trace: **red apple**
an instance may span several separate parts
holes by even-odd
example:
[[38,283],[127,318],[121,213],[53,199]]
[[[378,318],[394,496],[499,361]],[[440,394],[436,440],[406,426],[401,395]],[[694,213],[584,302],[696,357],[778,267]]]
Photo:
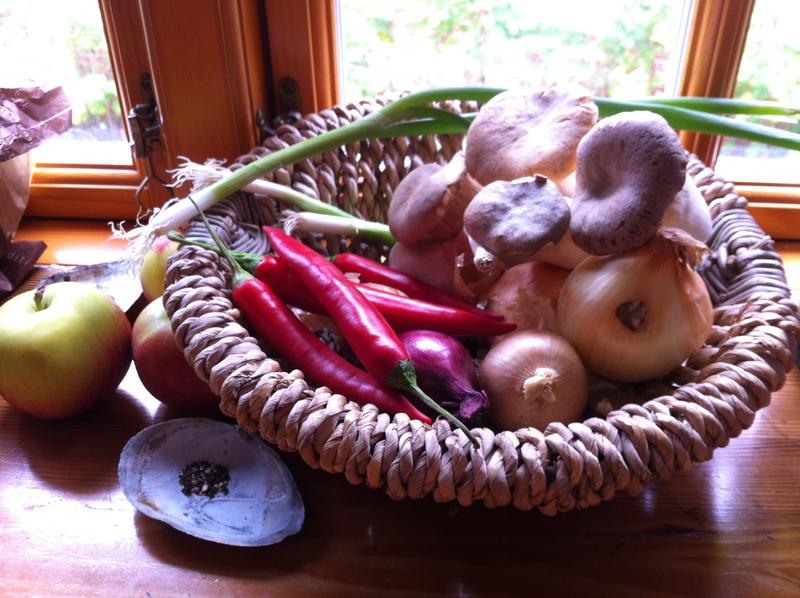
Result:
[[111,297],[91,285],[75,282],[61,282],[48,285],[37,299],[36,291],[29,291],[12,298],[0,307],[0,395],[13,406],[34,416],[53,419],[66,418],[82,412],[113,393],[131,364],[131,327],[126,316]]
[[215,410],[219,402],[206,383],[198,377],[187,361],[177,343],[160,296],[141,311],[134,324],[132,338],[133,360],[141,381],[147,390],[157,399],[165,404],[187,412],[208,413]]
[[178,250],[179,244],[166,237],[159,237],[154,243],[153,247],[146,253],[143,259],[140,271],[140,280],[144,296],[148,302],[152,302],[156,298],[161,296],[164,291],[164,287],[166,271],[166,260]]

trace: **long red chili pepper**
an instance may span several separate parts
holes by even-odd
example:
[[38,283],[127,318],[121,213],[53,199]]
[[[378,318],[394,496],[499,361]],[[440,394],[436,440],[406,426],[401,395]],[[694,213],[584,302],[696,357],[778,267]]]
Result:
[[[448,306],[439,305],[425,301],[383,291],[366,285],[356,284],[356,288],[376,307],[395,331],[400,332],[411,330],[433,330],[457,336],[495,336],[509,333],[516,328],[516,324],[489,319],[471,312]],[[303,283],[288,266],[284,260],[273,255],[266,255],[256,267],[254,274],[257,278],[265,282],[287,303],[314,313],[326,313],[321,304],[307,289]]]
[[335,256],[332,261],[341,271],[358,273],[361,282],[377,283],[393,287],[404,292],[411,297],[422,299],[434,303],[453,307],[472,312],[491,319],[502,320],[504,316],[481,309],[463,300],[453,296],[433,286],[418,280],[404,273],[357,254],[349,253],[342,253]]
[[238,264],[229,249],[222,243],[201,212],[201,216],[215,241],[234,269],[232,296],[235,304],[260,336],[275,347],[286,358],[306,373],[316,382],[361,404],[370,403],[390,413],[404,413],[414,418],[430,424],[430,418],[423,414],[400,393],[375,380],[370,374],[352,365],[331,349],[299,320],[269,287],[266,283],[255,278]]
[[352,365],[330,348],[302,323],[268,286],[262,281],[246,275],[234,282],[233,300],[258,335],[276,348],[279,353],[306,374],[314,381],[361,404],[371,403],[390,413],[403,412],[413,419],[430,422],[429,418],[420,412],[412,403],[396,390],[378,384],[370,374]]
[[380,313],[335,265],[308,247],[275,228],[263,227],[272,247],[316,297],[336,324],[355,354],[368,371],[380,381],[386,381],[391,386],[416,397],[464,431],[473,443],[477,445],[477,440],[465,425],[423,392],[417,384],[415,370],[407,350],[395,332]]

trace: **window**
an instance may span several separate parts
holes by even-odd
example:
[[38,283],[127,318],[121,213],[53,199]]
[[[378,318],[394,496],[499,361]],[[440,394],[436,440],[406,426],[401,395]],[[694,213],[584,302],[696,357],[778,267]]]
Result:
[[[537,72],[543,82],[560,76],[577,77],[570,69],[577,66],[581,80],[600,95],[634,96],[654,93],[717,96],[754,93],[753,74],[766,75],[758,64],[781,43],[786,61],[797,60],[797,46],[789,36],[794,8],[778,0],[622,0],[601,4],[585,0],[563,0],[542,10],[542,2],[487,0],[417,0],[374,2],[355,0],[209,0],[199,3],[179,2],[99,0],[124,115],[144,98],[139,84],[143,73],[152,73],[163,121],[162,145],[155,149],[149,163],[139,160],[122,176],[119,170],[94,169],[96,197],[73,169],[49,168],[36,173],[31,213],[107,217],[136,213],[132,192],[149,171],[163,177],[178,157],[234,159],[259,141],[255,110],[315,112],[339,102],[388,91],[448,83],[510,85]],[[751,200],[752,210],[767,232],[778,238],[800,238],[800,181],[777,179],[762,160],[747,160],[755,170],[743,181],[741,168],[732,165],[738,153],[754,151],[710,136],[682,133],[683,144],[726,177],[742,185],[739,191]],[[797,81],[784,79],[785,98],[774,89],[776,99],[797,103]],[[283,93],[292,78],[299,94]],[[146,205],[156,205],[167,195],[148,197]],[[427,66],[441,69],[424,76]],[[784,21],[773,21],[778,10]],[[500,56],[488,53],[500,48]]]
[[62,86],[72,108],[72,127],[64,133],[49,139],[33,151],[32,157],[37,163],[62,164],[102,164],[132,166],[132,160],[125,131],[99,5],[95,0],[75,0],[69,3],[57,2],[48,5],[49,19],[41,19],[42,7],[40,2],[12,2],[7,5],[0,16],[0,55],[8,58],[3,61],[7,82],[35,83],[45,87]]
[[[542,10],[542,3],[495,0],[467,0],[460,2],[409,0],[387,0],[377,5],[366,0],[339,0],[341,45],[342,97],[348,101],[364,95],[430,86],[476,84],[508,86],[524,81],[536,84],[568,79],[580,82],[599,95],[622,97],[673,94],[780,100],[798,105],[799,69],[773,67],[778,64],[797,65],[800,51],[791,28],[800,14],[800,7],[775,0],[699,0],[680,2],[661,0],[619,0],[601,5],[583,0],[562,0]],[[684,132],[681,139],[688,148],[730,181],[751,201],[751,210],[765,230],[777,238],[800,238],[800,153],[726,139],[724,146],[718,138]],[[789,123],[771,123],[788,127]]]
[[[596,0],[565,0],[549,4],[544,11],[540,2],[511,2],[503,0],[473,0],[458,2],[431,2],[427,0],[386,0],[378,4],[367,0],[340,0],[340,26],[342,53],[342,98],[347,101],[378,94],[436,87],[471,85],[501,87],[520,85],[545,85],[561,81],[577,81],[599,96],[636,97],[677,93],[680,61],[687,33],[690,2],[663,0],[617,3],[622,10],[599,9]],[[382,63],[392,68],[375,68]]]
[[[795,26],[800,19],[800,4],[782,2],[774,0],[758,0],[754,8],[737,78],[734,97],[747,99],[779,101],[791,105],[800,105],[800,45],[796,40]],[[724,141],[716,165],[717,171],[725,177],[748,183],[763,183],[800,185],[800,152],[733,139]],[[796,119],[776,117],[769,118],[751,120],[800,133],[800,126]]]
[[[157,0],[94,0],[94,10],[98,7],[120,103],[120,115],[127,115],[134,107],[146,105],[157,96],[159,113],[151,124],[162,124],[159,139],[148,142],[148,156],[130,159],[129,143],[133,140],[133,125],[123,121],[127,161],[108,159],[109,152],[101,152],[101,159],[65,160],[48,156],[34,170],[28,216],[41,216],[130,219],[141,209],[162,203],[170,194],[158,181],[170,178],[166,170],[176,167],[178,155],[200,161],[212,157],[231,160],[255,145],[258,139],[256,108],[265,104],[266,86],[263,65],[263,49],[257,4],[243,0],[209,0],[202,2],[161,2]],[[58,10],[73,11],[73,4],[52,0],[19,0],[8,4],[13,8],[20,6],[36,15],[51,14]],[[83,2],[77,12],[89,12]],[[0,17],[5,20],[8,10],[2,10]],[[140,187],[143,181],[156,183]],[[54,27],[56,19],[46,20]],[[146,82],[149,74],[152,87]]]

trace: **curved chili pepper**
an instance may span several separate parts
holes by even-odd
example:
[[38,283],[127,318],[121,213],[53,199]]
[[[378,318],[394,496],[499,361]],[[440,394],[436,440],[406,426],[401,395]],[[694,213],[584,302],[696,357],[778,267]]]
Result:
[[[432,330],[456,336],[495,336],[509,333],[516,328],[516,324],[489,319],[475,313],[448,306],[439,305],[425,301],[383,291],[367,285],[355,284],[356,288],[378,309],[395,331],[400,332],[412,330]],[[254,273],[257,278],[265,282],[286,302],[313,313],[324,314],[325,311],[321,304],[306,288],[302,281],[294,274],[285,261],[273,255],[266,255],[256,268]]]
[[432,303],[454,307],[480,315],[493,320],[503,320],[502,315],[487,311],[449,294],[436,287],[418,280],[404,273],[354,253],[341,253],[332,258],[332,262],[343,272],[354,272],[359,274],[360,281],[387,285],[402,291],[411,297],[425,300]]
[[250,277],[242,280],[233,290],[233,301],[258,335],[275,347],[280,354],[305,373],[314,381],[360,404],[372,403],[382,410],[392,413],[402,412],[414,419],[430,422],[429,418],[423,414],[407,399],[395,390],[378,384],[370,374],[352,365],[331,349],[300,321],[269,287],[263,281]]
[[392,387],[411,394],[462,429],[474,444],[479,444],[467,427],[423,392],[417,384],[415,370],[406,347],[382,315],[346,277],[336,266],[315,251],[277,229],[265,226],[263,229],[272,247],[287,264],[294,273],[316,297],[336,324],[348,343],[367,371],[380,381],[386,381]]
[[422,413],[403,396],[374,379],[369,373],[355,367],[331,349],[302,323],[264,282],[255,278],[237,262],[232,252],[220,239],[201,210],[197,209],[211,236],[234,270],[232,285],[233,301],[260,335],[297,366],[308,372],[313,380],[361,403],[371,403],[391,413],[402,412],[415,419],[429,423],[430,419]]

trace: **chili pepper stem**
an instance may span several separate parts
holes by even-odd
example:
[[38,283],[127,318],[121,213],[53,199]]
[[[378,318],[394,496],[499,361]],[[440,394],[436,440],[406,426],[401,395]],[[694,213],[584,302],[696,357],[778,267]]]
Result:
[[479,442],[466,425],[455,416],[440,405],[433,399],[429,396],[418,386],[417,381],[415,368],[410,360],[398,361],[394,370],[390,375],[388,379],[389,384],[396,389],[410,394],[421,401],[464,432],[471,442],[475,447],[479,447]]
[[190,196],[189,198],[197,210],[206,228],[221,252],[230,264],[233,269],[232,288],[236,288],[241,285],[244,281],[250,278],[254,278],[252,274],[246,271],[239,263],[234,256],[232,252],[221,239],[211,225],[204,213]]
[[[262,256],[250,253],[233,250],[229,250],[231,255],[236,263],[249,273],[253,273],[262,259]],[[215,252],[220,255],[225,255],[218,246],[213,245],[194,239],[189,239],[180,233],[173,231],[169,231],[166,236],[170,239],[182,245],[196,246],[211,251]]]

